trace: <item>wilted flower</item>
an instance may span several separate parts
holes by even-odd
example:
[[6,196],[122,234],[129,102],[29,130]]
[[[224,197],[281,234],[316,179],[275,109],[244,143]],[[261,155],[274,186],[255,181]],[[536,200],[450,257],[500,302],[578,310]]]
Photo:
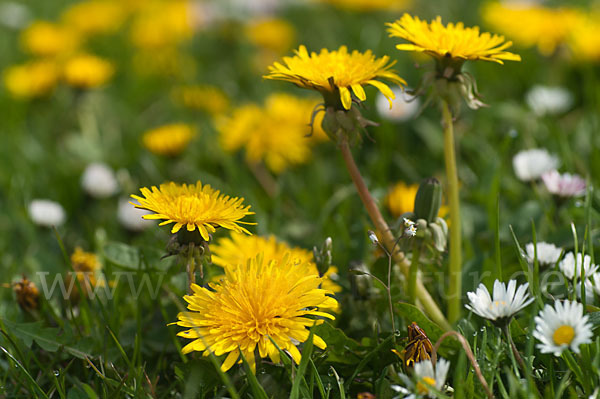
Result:
[[533,333],[534,337],[541,341],[537,346],[542,353],[552,353],[556,356],[560,356],[565,349],[570,348],[574,353],[579,353],[579,346],[582,344],[591,343],[592,333],[591,326],[588,321],[588,316],[583,316],[583,306],[581,303],[566,301],[563,302],[556,300],[553,307],[550,305],[546,305],[539,315],[535,317],[536,329]]
[[393,104],[390,110],[388,99],[380,92],[377,94],[376,105],[377,110],[380,116],[391,121],[400,122],[408,120],[414,117],[418,112],[420,105],[420,101],[418,97],[413,97],[406,92],[397,88],[392,88],[392,92],[394,93],[395,97],[392,102]]
[[164,125],[145,132],[143,136],[143,142],[145,147],[152,152],[158,155],[169,156],[175,156],[180,154],[187,146],[194,136],[194,129],[190,125],[182,123],[176,123],[172,124]]
[[249,210],[250,206],[243,206],[244,198],[232,197],[221,194],[219,190],[215,190],[209,185],[204,185],[199,181],[195,184],[177,184],[173,182],[162,184],[158,187],[154,186],[149,189],[145,187],[140,189],[143,196],[131,195],[139,204],[132,202],[131,204],[138,208],[150,210],[153,214],[143,216],[144,219],[158,220],[165,219],[160,225],[175,223],[170,233],[176,233],[184,226],[188,232],[194,232],[197,228],[204,242],[209,240],[209,233],[213,233],[220,227],[242,233],[250,234],[250,232],[238,224],[255,224],[241,221],[245,216],[255,214]]
[[[204,288],[192,283],[193,294],[185,296],[190,311],[180,313],[176,324],[190,329],[181,332],[177,335],[194,340],[182,349],[183,354],[195,351],[205,352],[209,351],[218,356],[228,354],[221,366],[221,370],[226,371],[239,361],[242,353],[254,373],[256,369],[255,352],[262,358],[268,356],[275,364],[280,362],[279,348],[289,354],[296,364],[300,364],[301,354],[295,346],[309,338],[309,327],[323,322],[310,316],[333,318],[335,317],[318,309],[323,308],[331,309],[337,307],[335,299],[327,295],[332,293],[319,287],[323,279],[316,274],[307,274],[304,267],[288,259],[278,262],[259,256],[237,266],[225,268],[226,277],[217,284],[209,284],[210,288]],[[327,344],[319,336],[313,335],[314,346],[324,349]]]
[[27,279],[27,277],[23,276],[22,279],[12,284],[12,286],[15,293],[17,302],[21,308],[26,311],[31,311],[35,310],[39,308],[39,291],[35,284],[31,281]]
[[87,166],[81,178],[81,184],[85,192],[96,198],[103,198],[110,197],[118,191],[118,183],[112,169],[107,165],[103,163],[92,163]]
[[66,218],[65,212],[63,208],[59,203],[45,199],[33,199],[29,205],[29,214],[33,222],[38,225],[48,227],[59,226],[63,224]]
[[467,293],[470,303],[464,306],[474,313],[482,317],[493,321],[510,319],[514,315],[522,309],[530,304],[535,299],[528,297],[528,282],[516,288],[517,280],[510,280],[508,285],[497,280],[494,282],[493,296],[493,300],[484,284],[480,284],[476,291]]
[[544,242],[537,242],[536,246],[532,243],[526,244],[526,255],[527,259],[530,263],[534,263],[535,254],[535,250],[537,246],[537,259],[540,265],[552,265],[556,264],[562,253],[562,248],[558,247],[553,244]]
[[548,153],[545,149],[532,149],[517,153],[513,158],[513,166],[515,173],[520,180],[525,181],[531,181],[539,178],[546,172],[556,169],[559,165],[559,161],[557,157]]
[[63,73],[66,83],[74,87],[82,89],[89,89],[96,88],[105,84],[114,75],[114,67],[112,63],[99,57],[89,54],[81,54],[68,59],[65,63]]
[[4,71],[4,83],[7,89],[14,97],[27,99],[45,96],[53,90],[58,80],[59,73],[56,64],[51,61],[32,61],[25,64],[11,66]]
[[100,269],[101,266],[97,256],[93,253],[84,251],[81,247],[77,247],[73,253],[70,258],[73,269],[77,272],[95,272]]
[[541,177],[548,191],[551,193],[561,197],[575,197],[584,195],[586,191],[586,181],[578,175],[566,173],[562,174],[555,170],[545,172]]
[[568,90],[562,87],[554,87],[535,85],[526,93],[526,101],[528,105],[533,111],[538,116],[559,114],[569,109],[573,102],[573,96]]
[[563,274],[568,278],[572,280],[576,278],[580,280],[582,272],[582,266],[583,268],[583,278],[585,279],[589,277],[594,274],[599,267],[591,263],[591,257],[588,255],[582,256],[582,253],[578,253],[576,258],[573,252],[568,252],[563,259],[559,264],[560,269]]

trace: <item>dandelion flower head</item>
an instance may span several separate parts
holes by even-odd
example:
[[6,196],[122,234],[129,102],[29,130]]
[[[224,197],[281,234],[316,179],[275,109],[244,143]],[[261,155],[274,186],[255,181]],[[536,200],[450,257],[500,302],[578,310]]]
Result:
[[146,209],[155,213],[143,216],[144,219],[157,220],[163,220],[160,225],[175,223],[171,230],[173,234],[178,232],[184,225],[189,233],[198,229],[201,236],[205,241],[209,241],[209,234],[215,232],[216,228],[220,227],[242,233],[250,234],[251,233],[239,224],[253,224],[253,223],[241,221],[245,216],[255,214],[249,210],[250,206],[243,205],[244,198],[232,197],[222,194],[219,190],[215,190],[209,185],[204,185],[199,181],[195,184],[177,184],[173,182],[162,184],[158,187],[154,186],[149,189],[145,187],[140,189],[143,196],[131,195],[139,204],[131,202],[136,208]]
[[520,56],[506,51],[505,50],[513,44],[502,36],[485,32],[481,33],[478,27],[465,27],[463,23],[449,23],[444,27],[440,16],[429,22],[405,13],[401,18],[393,23],[387,23],[388,31],[391,37],[398,37],[406,40],[410,43],[397,44],[396,49],[407,51],[423,52],[439,59],[449,58],[456,61],[461,62],[468,60],[479,60],[490,61],[502,64],[504,60],[521,61]]
[[[330,292],[319,287],[323,280],[317,274],[307,275],[304,268],[286,259],[281,263],[259,256],[235,267],[226,268],[226,278],[217,284],[209,284],[209,289],[192,284],[193,294],[183,297],[188,303],[188,311],[180,313],[175,324],[189,329],[181,332],[177,335],[194,340],[181,349],[184,354],[194,351],[204,352],[205,357],[211,352],[218,356],[228,354],[221,366],[222,371],[226,371],[239,361],[242,353],[254,373],[256,369],[255,360],[255,349],[261,358],[269,357],[275,364],[280,362],[280,353],[277,347],[289,354],[296,364],[300,364],[301,354],[296,345],[307,340],[309,336],[309,328],[316,324],[322,323],[322,318],[334,319],[334,316],[318,309],[335,307],[335,299],[329,296]],[[313,339],[314,345],[323,350],[326,346],[326,341],[314,334]]]
[[177,103],[187,108],[203,111],[213,115],[218,115],[224,113],[229,107],[230,100],[224,92],[217,87],[208,85],[191,85],[176,87],[171,93],[172,99]]
[[110,80],[114,73],[115,69],[111,62],[91,54],[80,54],[67,60],[64,66],[63,73],[65,81],[70,85],[77,88],[88,89],[95,88],[103,85]]
[[35,21],[21,33],[21,43],[24,50],[33,55],[44,57],[55,57],[68,54],[76,50],[79,45],[80,40],[77,34],[73,31],[67,28],[54,23],[43,21]]
[[175,156],[181,154],[195,135],[194,129],[190,125],[182,123],[175,123],[173,124],[164,125],[148,131],[144,133],[142,140],[145,147],[154,154],[165,156]]
[[300,87],[319,91],[324,97],[326,104],[333,105],[341,104],[345,110],[350,110],[352,102],[352,92],[359,101],[363,101],[367,98],[363,86],[367,84],[375,87],[383,93],[391,102],[395,97],[388,85],[378,80],[378,78],[383,78],[400,85],[405,85],[406,82],[390,69],[395,62],[390,62],[388,55],[377,59],[369,49],[363,53],[356,50],[349,53],[346,46],[341,46],[338,50],[330,51],[323,48],[319,54],[313,52],[309,53],[305,46],[301,45],[292,57],[283,57],[283,63],[275,62],[269,69],[269,73],[263,77],[269,79],[289,81]]
[[45,60],[43,61],[31,61],[24,64],[11,66],[4,71],[4,84],[10,94],[17,98],[26,99],[42,97],[52,92],[58,81],[59,73],[56,63],[52,61]]
[[[272,260],[282,265],[286,256],[288,261],[306,267],[306,274],[319,274],[311,251],[297,247],[293,247],[271,235],[267,237],[253,235],[251,236],[233,233],[230,238],[221,238],[211,245],[212,260],[214,264],[226,268],[232,265],[244,264],[248,259],[256,257],[259,254],[263,254],[264,258]],[[337,267],[331,266],[324,275],[322,289],[336,293],[341,291],[341,287],[334,281],[337,276]]]

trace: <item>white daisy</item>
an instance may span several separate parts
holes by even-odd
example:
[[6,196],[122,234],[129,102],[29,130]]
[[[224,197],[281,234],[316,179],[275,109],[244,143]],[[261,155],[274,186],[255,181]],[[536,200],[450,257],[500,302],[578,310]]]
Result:
[[528,299],[528,282],[516,288],[517,280],[510,280],[507,285],[496,280],[494,284],[493,295],[493,300],[484,284],[480,284],[476,291],[467,293],[470,304],[464,306],[481,317],[494,321],[500,319],[509,318],[528,305],[533,301],[533,297]]
[[388,99],[383,94],[379,92],[376,101],[376,107],[380,116],[385,119],[396,122],[402,122],[413,118],[419,110],[420,106],[419,98],[410,95],[404,90],[397,88],[392,89],[395,96],[395,98],[392,102],[392,107],[390,108]]
[[33,222],[38,225],[48,227],[59,226],[63,224],[66,218],[65,212],[63,208],[59,203],[45,199],[33,199],[29,205],[29,214]]
[[541,116],[555,114],[559,114],[568,110],[571,106],[573,102],[573,97],[569,91],[561,87],[555,87],[536,85],[526,94],[526,102],[536,115]]
[[579,345],[591,342],[592,334],[591,326],[588,322],[588,316],[583,316],[583,307],[582,303],[566,301],[563,302],[556,300],[553,308],[551,305],[546,305],[539,315],[535,317],[536,329],[532,334],[541,342],[536,346],[543,353],[552,353],[556,356],[560,356],[563,351],[570,347],[573,352],[579,353]]
[[86,168],[81,177],[81,184],[84,191],[94,198],[103,198],[110,197],[118,191],[118,185],[117,180],[113,171],[109,166],[103,163],[91,163]]
[[568,252],[565,256],[561,262],[559,263],[559,267],[561,271],[568,279],[573,280],[576,276],[578,279],[581,277],[582,269],[583,264],[583,269],[584,279],[590,277],[597,271],[598,267],[591,263],[591,259],[589,255],[585,255],[582,263],[582,254],[580,253],[577,254],[577,261],[573,252]]
[[530,263],[534,263],[535,254],[535,247],[537,248],[537,259],[540,265],[554,265],[558,260],[562,252],[562,248],[558,247],[553,244],[544,242],[537,242],[536,246],[532,243],[526,244],[526,255],[527,259]]
[[586,181],[578,175],[574,174],[565,173],[561,175],[557,170],[553,170],[548,172],[543,173],[541,177],[548,191],[553,194],[562,197],[575,197],[584,195],[586,191]]
[[429,394],[432,388],[438,391],[443,391],[446,381],[448,371],[451,363],[443,358],[439,358],[434,368],[431,360],[425,360],[415,364],[414,371],[412,379],[403,373],[398,375],[404,382],[408,389],[398,386],[394,387],[397,392],[405,395],[403,399],[415,399],[417,396],[436,397]]
[[513,158],[513,166],[516,176],[522,181],[531,181],[539,178],[546,172],[556,169],[559,165],[559,161],[557,157],[549,153],[544,149],[532,149],[517,153]]

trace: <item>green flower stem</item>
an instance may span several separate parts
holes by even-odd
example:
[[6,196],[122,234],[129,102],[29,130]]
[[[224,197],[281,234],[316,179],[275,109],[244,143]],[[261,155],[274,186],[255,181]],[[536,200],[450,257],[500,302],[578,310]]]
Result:
[[[347,141],[343,140],[340,144],[340,149],[348,171],[355,185],[359,195],[375,227],[378,231],[383,245],[390,251],[394,249],[392,256],[394,260],[400,267],[405,276],[408,278],[410,264],[403,252],[395,248],[395,239],[391,230],[383,218],[360,173],[353,157]],[[426,313],[441,327],[446,330],[450,330],[451,327],[436,303],[427,290],[421,281],[417,278],[416,289],[416,294]]]
[[188,249],[188,254],[186,262],[186,269],[188,276],[188,294],[191,295],[193,291],[192,290],[192,284],[195,284],[195,251],[194,244],[190,242]]
[[448,281],[449,279],[448,296],[448,319],[452,323],[458,320],[460,316],[461,306],[461,298],[462,290],[461,286],[462,272],[462,244],[459,193],[455,147],[452,116],[449,106],[446,100],[442,99],[442,108],[444,139],[444,144],[445,166],[447,175],[448,187],[448,199],[450,210],[450,247],[449,251],[450,259]]
[[416,290],[418,274],[419,264],[419,260],[421,255],[422,243],[419,241],[417,241],[414,246],[410,267],[409,272],[408,284],[407,291],[408,289],[409,302],[416,305]]

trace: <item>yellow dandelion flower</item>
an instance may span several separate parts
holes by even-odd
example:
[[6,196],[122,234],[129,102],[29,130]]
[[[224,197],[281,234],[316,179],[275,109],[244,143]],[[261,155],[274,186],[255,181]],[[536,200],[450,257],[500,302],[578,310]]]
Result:
[[[222,371],[227,371],[239,360],[241,352],[255,373],[255,349],[261,358],[269,357],[275,363],[280,363],[280,353],[277,347],[289,354],[297,365],[301,362],[301,354],[296,345],[308,339],[310,326],[322,323],[322,319],[317,319],[313,317],[334,318],[331,314],[319,310],[319,308],[333,308],[335,300],[329,296],[330,292],[319,288],[322,280],[317,274],[305,275],[305,269],[287,260],[281,264],[260,256],[238,266],[226,269],[226,278],[218,284],[209,284],[211,289],[192,284],[193,294],[183,297],[188,303],[189,311],[180,313],[175,324],[189,329],[181,332],[177,335],[194,340],[182,349],[183,354],[198,350],[207,355],[212,352],[217,356],[228,354],[221,366]],[[317,335],[313,335],[313,342],[316,347],[323,349],[327,346],[325,341]]]
[[385,198],[385,204],[393,217],[397,218],[407,212],[413,212],[415,199],[419,186],[418,184],[414,184],[408,185],[403,182],[398,182],[389,191]]
[[143,135],[143,142],[145,147],[150,151],[158,155],[167,156],[175,156],[180,154],[187,146],[194,136],[195,132],[192,126],[183,123],[167,124],[148,131]]
[[346,9],[359,12],[376,11],[380,10],[387,11],[396,11],[406,9],[412,5],[412,0],[318,0],[323,3],[328,3],[342,9]]
[[246,27],[246,35],[249,41],[256,46],[262,48],[267,49],[276,53],[282,53],[288,51],[294,42],[296,33],[294,27],[288,22],[282,19],[276,18],[266,18],[253,21]]
[[570,33],[578,24],[578,13],[574,9],[562,8],[549,8],[538,5],[528,4],[530,5],[491,2],[485,5],[482,11],[482,16],[485,23],[494,29],[511,37],[515,43],[525,47],[537,46],[538,50],[544,55],[550,55],[554,53],[557,47],[565,42]]
[[[319,274],[311,251],[302,248],[289,246],[286,242],[280,241],[274,236],[263,237],[254,235],[250,236],[239,234],[232,234],[230,238],[221,238],[211,245],[212,262],[215,264],[224,268],[246,263],[248,259],[256,257],[259,254],[263,254],[265,259],[273,260],[280,264],[282,264],[286,255],[292,263],[305,265],[308,274]],[[333,279],[338,270],[335,266],[331,266],[323,276],[322,288],[335,293],[340,292],[342,289]]]
[[77,247],[73,253],[70,257],[73,268],[76,272],[95,272],[100,269],[101,266],[97,256],[93,253],[83,251],[81,247]]
[[[236,151],[243,147],[246,152],[246,158],[251,162],[257,162],[264,161],[269,168],[275,173],[280,173],[289,166],[301,164],[307,162],[311,154],[310,147],[315,140],[308,139],[311,131],[308,125],[313,110],[317,104],[316,101],[298,98],[287,94],[277,93],[271,95],[267,98],[263,107],[253,104],[248,104],[234,109],[230,116],[224,116],[217,119],[216,123],[222,147],[227,151],[232,152]],[[326,137],[320,126],[322,115],[314,123],[314,136],[321,140]]]
[[81,54],[68,59],[65,63],[63,71],[64,78],[67,84],[77,88],[86,89],[96,88],[105,84],[114,75],[114,67],[112,63],[106,60],[96,56],[88,54]]
[[520,56],[504,50],[511,46],[512,42],[506,42],[503,36],[487,33],[480,33],[479,27],[465,27],[462,22],[455,24],[449,23],[444,27],[440,16],[429,23],[406,13],[394,23],[387,23],[389,33],[391,37],[398,37],[406,40],[410,43],[396,45],[397,49],[407,51],[423,52],[432,56],[439,60],[448,58],[453,61],[463,62],[467,60],[480,60],[496,62],[503,65],[503,60],[520,61]]
[[4,71],[4,83],[7,89],[14,97],[27,99],[32,98],[41,97],[48,94],[53,90],[57,83],[59,74],[58,69],[55,63],[51,61],[33,61],[26,64],[11,66]]
[[39,308],[39,291],[36,285],[31,281],[27,279],[24,275],[21,280],[13,283],[13,290],[15,293],[17,302],[20,307],[25,311],[31,311],[35,310]]
[[568,44],[574,59],[578,61],[589,61],[596,62],[600,61],[600,11],[596,11],[595,13],[590,13],[589,15],[581,16],[578,23],[574,25],[570,33]]
[[61,17],[63,24],[85,36],[101,34],[108,34],[116,32],[123,24],[127,15],[127,11],[123,5],[119,1],[103,0],[92,0],[73,4],[64,11]]
[[191,38],[193,34],[191,2],[184,0],[170,0],[168,1],[150,1],[146,2],[133,21],[130,34],[132,43],[139,48],[152,49],[175,45]]
[[191,85],[187,86],[182,86],[174,88],[171,94],[174,101],[186,107],[191,109],[204,111],[212,115],[216,115],[224,113],[229,107],[230,100],[223,91],[217,87],[208,85]]
[[250,211],[250,205],[243,206],[244,198],[232,197],[221,194],[219,190],[215,190],[209,185],[204,185],[199,181],[195,184],[184,184],[180,185],[173,182],[161,184],[159,188],[153,186],[149,189],[145,187],[140,189],[143,196],[130,195],[140,203],[138,204],[131,202],[136,208],[145,209],[154,212],[154,214],[144,215],[144,219],[158,220],[166,219],[158,225],[175,224],[170,232],[175,233],[185,226],[187,231],[191,232],[197,229],[204,240],[209,241],[209,233],[213,233],[220,227],[242,233],[250,234],[250,232],[238,224],[256,224],[240,221],[243,217],[255,213]]
[[44,21],[35,21],[21,33],[21,43],[25,51],[37,56],[48,57],[53,57],[70,53],[74,51],[78,46],[80,41],[75,32],[60,25]]
[[340,101],[344,109],[350,110],[352,102],[352,92],[359,101],[363,101],[367,98],[363,86],[367,84],[376,87],[389,99],[391,108],[391,100],[395,98],[391,89],[384,83],[376,79],[383,78],[400,85],[404,85],[407,83],[390,69],[395,63],[389,61],[388,55],[377,59],[369,49],[364,54],[355,50],[349,53],[346,46],[342,46],[336,51],[321,50],[319,54],[313,52],[309,54],[305,46],[301,45],[293,57],[283,57],[284,65],[278,62],[269,67],[269,73],[263,77],[267,79],[290,81],[300,87],[319,91],[323,96],[327,104],[339,109]]

